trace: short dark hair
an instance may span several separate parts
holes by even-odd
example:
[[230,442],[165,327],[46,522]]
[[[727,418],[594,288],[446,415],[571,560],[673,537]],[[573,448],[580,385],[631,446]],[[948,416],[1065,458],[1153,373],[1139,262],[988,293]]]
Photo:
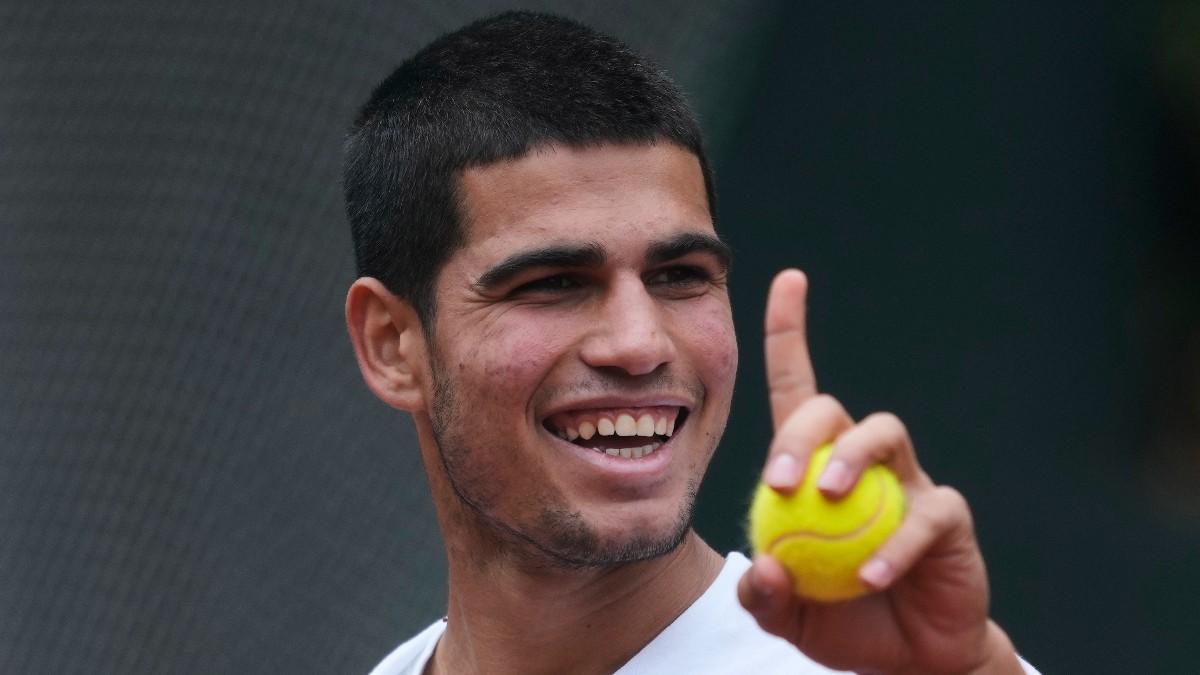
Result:
[[715,213],[714,187],[698,124],[681,91],[664,73],[633,53],[626,45],[574,21],[541,13],[509,12],[478,21],[439,38],[401,64],[374,91],[351,128],[345,151],[344,190],[359,276],[372,276],[413,305],[427,331],[432,326],[435,279],[447,260],[466,240],[458,197],[458,179],[464,169],[523,156],[540,145],[559,144],[579,148],[609,143],[653,143],[664,139],[690,151],[700,160],[711,213]]

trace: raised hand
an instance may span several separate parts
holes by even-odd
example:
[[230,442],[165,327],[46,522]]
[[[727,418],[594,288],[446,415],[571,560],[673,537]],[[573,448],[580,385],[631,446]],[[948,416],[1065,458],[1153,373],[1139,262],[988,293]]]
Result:
[[824,495],[836,499],[851,491],[865,467],[878,463],[892,468],[905,489],[908,507],[902,525],[858,571],[863,582],[878,592],[844,603],[820,604],[794,596],[786,568],[768,556],[760,555],[738,584],[739,599],[764,630],[789,640],[811,658],[833,668],[868,672],[911,673],[1023,672],[1006,634],[988,618],[988,587],[986,573],[967,504],[955,489],[935,485],[919,465],[908,431],[894,414],[877,412],[856,423],[835,398],[818,392],[807,342],[805,321],[806,277],[797,270],[784,270],[773,280],[765,317],[767,375],[774,432],[762,480],[775,489],[787,493],[799,485],[812,452],[823,443],[834,442],[832,458],[817,482]]

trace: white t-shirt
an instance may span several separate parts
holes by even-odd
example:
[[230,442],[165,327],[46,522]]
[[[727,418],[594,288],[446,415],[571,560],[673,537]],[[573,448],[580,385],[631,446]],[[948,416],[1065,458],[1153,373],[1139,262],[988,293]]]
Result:
[[[720,573],[709,588],[683,613],[621,668],[614,675],[659,675],[665,673],[688,673],[692,675],[728,675],[732,673],[746,673],[790,675],[818,675],[838,673],[812,661],[787,641],[764,632],[738,602],[736,592],[737,582],[751,564],[743,554],[734,552],[729,554]],[[394,650],[372,671],[370,675],[421,675],[445,629],[445,620],[439,620]],[[1037,670],[1022,661],[1026,674],[1039,675]]]

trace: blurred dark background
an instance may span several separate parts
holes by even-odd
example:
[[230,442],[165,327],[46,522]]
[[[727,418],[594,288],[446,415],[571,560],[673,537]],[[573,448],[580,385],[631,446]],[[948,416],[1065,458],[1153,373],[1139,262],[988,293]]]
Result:
[[[402,2],[20,3],[2,0],[0,12],[0,673],[364,673],[397,643],[441,614],[445,594],[440,545],[408,420],[375,400],[361,383],[343,329],[340,305],[354,270],[339,188],[341,135],[370,89],[407,55],[440,33],[510,5],[492,1]],[[697,527],[719,549],[742,547],[741,520],[770,435],[759,347],[766,286],[775,269],[795,264],[811,275],[810,330],[820,383],[859,416],[884,408],[906,419],[930,474],[963,490],[972,504],[993,587],[993,612],[1025,655],[1046,673],[1194,673],[1200,542],[1200,2],[789,3],[770,0],[527,3],[573,16],[619,36],[672,72],[701,111],[718,174],[720,229],[735,248],[734,302],[744,352],[735,415],[701,496]]]

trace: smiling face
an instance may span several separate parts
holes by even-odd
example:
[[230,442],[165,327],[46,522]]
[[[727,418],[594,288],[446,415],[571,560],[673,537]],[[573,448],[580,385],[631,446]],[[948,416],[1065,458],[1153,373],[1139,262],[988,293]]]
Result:
[[430,333],[432,423],[444,472],[456,496],[495,534],[526,551],[561,565],[603,565],[648,558],[672,550],[688,530],[695,493],[727,420],[737,359],[726,281],[727,251],[713,230],[700,167],[694,155],[667,142],[653,145],[611,145],[579,150],[553,145],[514,160],[466,170],[460,181],[466,241],[439,273],[435,289],[436,313]]

